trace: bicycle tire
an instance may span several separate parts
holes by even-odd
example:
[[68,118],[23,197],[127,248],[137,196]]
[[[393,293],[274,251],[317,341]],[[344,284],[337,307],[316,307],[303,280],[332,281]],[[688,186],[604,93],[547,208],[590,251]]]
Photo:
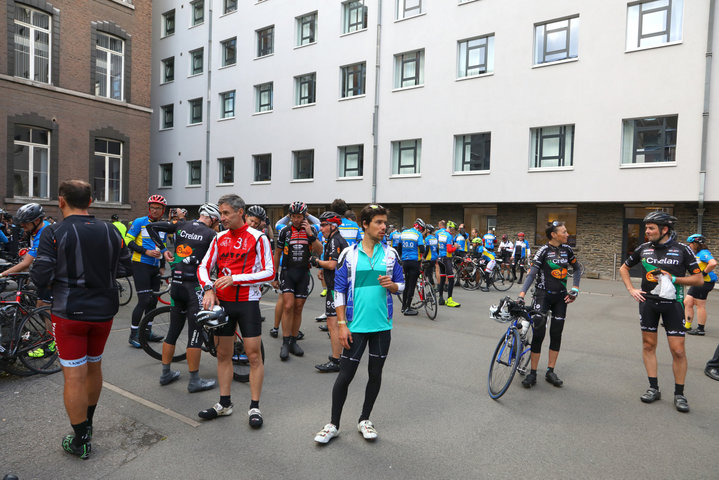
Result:
[[314,288],[314,278],[311,273],[311,270],[308,272],[309,276],[308,296],[311,294]]
[[119,305],[124,306],[128,304],[131,300],[133,296],[133,290],[132,283],[129,277],[117,278],[116,282],[118,286],[119,294]]
[[[59,361],[57,347],[54,343],[54,337],[46,325],[50,320],[49,307],[40,307],[28,313],[20,323],[17,337],[20,342],[16,351],[16,355],[24,366],[35,373],[44,374],[51,374],[59,372],[61,368]],[[42,351],[41,356],[33,356],[40,348]]]
[[[139,341],[144,351],[153,358],[158,360],[162,360],[162,348],[163,342],[149,342],[149,336],[150,330],[166,339],[170,324],[170,318],[171,306],[163,306],[152,310],[145,315],[141,320],[139,324]],[[172,362],[178,362],[186,359],[187,329],[183,327],[182,331],[176,342],[175,348],[175,352],[172,358]],[[152,324],[151,329],[148,324]]]
[[12,357],[14,358],[0,360],[0,371],[3,370],[9,374],[21,377],[26,377],[31,376],[37,373],[33,371],[24,366],[17,357]]
[[[243,383],[249,382],[250,370],[250,366],[248,361],[237,361],[233,360],[233,380]],[[244,353],[244,346],[241,338],[238,337],[235,346],[235,352],[237,355]],[[265,359],[265,351],[263,342],[261,340],[261,352],[262,362],[264,365]]]
[[438,304],[437,297],[432,286],[427,284],[425,285],[424,294],[425,297],[424,302],[424,307],[428,317],[430,320],[434,320],[436,318],[438,310]]
[[505,291],[511,288],[514,282],[511,279],[511,277],[506,277],[499,269],[495,268],[492,273],[492,277],[491,277],[494,288],[498,291]]
[[518,330],[514,327],[510,327],[500,339],[494,352],[489,370],[488,379],[488,393],[491,398],[497,400],[507,391],[513,379],[517,369],[520,340]]

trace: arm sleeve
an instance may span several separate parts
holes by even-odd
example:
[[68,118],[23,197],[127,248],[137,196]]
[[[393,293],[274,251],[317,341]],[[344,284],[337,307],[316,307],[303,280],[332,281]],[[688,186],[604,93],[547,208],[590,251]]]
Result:
[[640,251],[641,245],[635,249],[627,258],[624,263],[626,266],[631,267],[635,265],[640,262]]
[[348,274],[346,258],[349,248],[346,248],[340,255],[337,266],[335,270],[335,282],[334,297],[335,307],[346,305],[346,299],[348,288]]
[[212,240],[210,245],[205,255],[197,269],[198,280],[202,288],[211,283],[210,273],[216,264],[218,254],[217,251],[217,235]]
[[392,254],[395,256],[395,260],[392,273],[392,281],[398,285],[398,292],[403,292],[405,288],[405,282],[402,267],[399,262],[399,258],[395,250],[391,250]]
[[258,238],[255,247],[255,251],[261,268],[258,272],[232,275],[234,285],[247,285],[274,281],[274,268],[271,249],[268,238],[263,234]]
[[4,244],[8,243],[8,239],[2,230],[1,228],[0,231],[0,244]]
[[158,232],[164,232],[169,234],[173,234],[177,231],[177,226],[181,223],[174,224],[170,222],[154,222],[146,226],[148,234],[155,244],[159,250],[165,250],[166,248],[165,244]]
[[689,247],[685,245],[685,250],[684,254],[685,260],[685,264],[688,271],[692,274],[696,274],[702,272],[699,266],[695,256]]
[[536,277],[539,272],[539,267],[533,265],[531,268],[523,285],[521,291],[526,293],[529,289],[533,283]]
[[569,257],[568,259],[573,269],[572,282],[573,280],[573,287],[579,288],[580,281],[583,269],[582,265],[579,262],[574,254],[573,250],[569,246]]
[[145,250],[142,246],[136,243],[137,236],[141,234],[141,227],[137,221],[134,221],[131,225],[126,234],[125,238],[125,242],[130,250],[137,253],[144,254]]

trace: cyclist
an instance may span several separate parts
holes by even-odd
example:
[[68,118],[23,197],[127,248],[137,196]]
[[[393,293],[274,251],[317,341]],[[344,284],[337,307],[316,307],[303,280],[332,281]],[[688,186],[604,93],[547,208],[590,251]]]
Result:
[[342,223],[339,228],[339,231],[342,236],[347,242],[349,246],[351,246],[362,240],[360,234],[361,230],[356,221],[356,217],[347,204],[343,199],[337,198],[331,204],[329,210],[330,211],[338,213],[342,219]]
[[[684,385],[687,368],[687,360],[684,346],[685,340],[683,297],[684,286],[702,286],[703,282],[701,271],[693,252],[689,247],[676,241],[674,229],[676,218],[666,212],[654,211],[644,217],[645,235],[649,241],[641,245],[629,256],[620,269],[620,273],[625,286],[632,297],[639,302],[640,324],[642,332],[643,350],[643,359],[649,380],[650,388],[640,397],[643,403],[651,403],[661,398],[657,376],[657,360],[656,355],[658,322],[661,315],[672,357],[672,365],[675,379],[674,402],[675,408],[681,412],[689,412],[689,405],[684,393]],[[647,273],[642,277],[641,288],[635,289],[631,282],[629,269],[640,262]],[[690,276],[685,276],[686,271],[690,271]]]
[[492,283],[491,274],[496,264],[496,258],[493,252],[483,247],[482,239],[476,238],[473,241],[474,245],[473,256],[479,260],[479,267],[476,274],[476,280],[478,284],[480,280],[479,278],[480,272],[483,276],[486,286],[479,288],[483,291],[488,291]]
[[43,207],[36,203],[29,203],[19,208],[14,217],[15,223],[20,225],[30,240],[30,248],[19,263],[0,273],[0,277],[13,273],[28,271],[37,257],[37,253],[41,235],[43,231],[50,223],[43,219],[45,218]]
[[491,252],[493,252],[495,247],[496,237],[492,229],[488,229],[487,233],[483,236],[483,247]]
[[310,274],[309,269],[309,259],[312,253],[319,254],[322,247],[317,238],[315,231],[307,219],[307,205],[303,202],[297,201],[290,204],[289,211],[291,223],[280,231],[279,237],[275,248],[274,261],[275,268],[279,268],[281,259],[281,272],[277,274],[279,280],[273,281],[273,287],[281,289],[283,298],[282,330],[283,336],[283,342],[280,352],[280,359],[284,361],[288,359],[290,353],[296,356],[301,356],[305,353],[297,343],[297,337],[301,323],[304,304],[308,295]]
[[341,234],[342,219],[337,212],[327,211],[320,214],[320,227],[326,240],[322,260],[318,260],[315,256],[310,257],[313,265],[322,269],[328,291],[325,302],[325,313],[327,320],[328,331],[330,335],[332,355],[327,363],[314,365],[321,372],[338,372],[342,346],[340,342],[334,299],[335,271],[339,257],[342,251],[349,246],[347,241]]
[[[249,378],[251,398],[248,414],[251,428],[260,428],[264,422],[259,406],[264,374],[264,367],[261,355],[261,321],[259,303],[261,295],[259,285],[274,279],[274,270],[269,240],[264,234],[250,227],[245,222],[245,204],[242,198],[234,194],[227,194],[219,198],[218,203],[221,219],[226,229],[213,238],[210,248],[198,267],[198,278],[204,293],[203,308],[210,311],[214,305],[220,304],[224,309],[229,320],[225,325],[216,329],[217,347],[217,375],[220,391],[220,401],[212,407],[198,413],[199,417],[208,420],[232,414],[231,387],[233,376],[232,356],[234,351],[235,326],[239,325],[250,366]],[[216,266],[219,277],[213,282],[209,275]]]
[[[549,329],[550,340],[548,366],[545,376],[546,381],[557,387],[561,387],[563,383],[554,372],[561,344],[562,331],[564,327],[567,305],[575,301],[578,295],[582,268],[570,246],[566,244],[569,236],[564,222],[554,220],[544,229],[549,242],[540,248],[534,258],[532,266],[519,294],[519,301],[523,303],[525,295],[537,278],[535,308],[538,312],[533,316],[534,330],[531,346],[531,370],[522,383],[525,388],[530,388],[536,384],[537,369],[541,352],[542,343],[546,334],[548,311],[552,312],[551,325]],[[573,271],[571,291],[567,291],[567,279],[569,266]]]
[[215,380],[206,380],[199,377],[199,371],[202,341],[196,322],[197,313],[202,309],[203,293],[197,278],[197,268],[207,251],[216,234],[216,229],[220,219],[220,214],[217,204],[205,203],[199,208],[199,220],[171,222],[154,222],[147,225],[146,230],[158,249],[163,247],[163,240],[159,233],[174,235],[175,243],[174,253],[169,256],[172,269],[170,326],[162,348],[162,371],[159,381],[160,385],[167,385],[180,377],[180,371],[171,371],[170,366],[174,355],[176,342],[186,322],[188,326],[188,338],[186,352],[190,377],[187,389],[191,393],[207,390],[215,386]]
[[497,252],[499,257],[505,265],[508,265],[513,252],[514,244],[508,240],[508,234],[503,234],[500,241]]
[[[149,236],[146,228],[148,224],[159,221],[162,217],[167,203],[164,197],[160,195],[151,195],[148,199],[148,215],[134,219],[124,239],[132,253],[132,270],[138,301],[132,313],[131,328],[129,339],[129,344],[136,348],[141,348],[138,333],[139,322],[145,314],[156,307],[157,299],[155,292],[160,289],[160,262],[167,250],[166,245],[166,235],[163,231],[159,233],[165,247],[159,249]],[[163,337],[149,331],[149,341],[157,342],[162,341]],[[169,261],[169,257],[165,256],[165,260]]]
[[424,267],[423,274],[431,285],[435,286],[434,273],[436,267],[438,255],[438,241],[436,236],[434,233],[436,228],[431,224],[426,224],[426,235],[424,239],[426,247],[426,260],[424,263]]
[[390,235],[390,239],[391,245],[397,252],[401,259],[402,248],[401,235],[401,230],[397,227]]
[[425,227],[425,223],[421,218],[417,218],[414,223],[412,228],[404,230],[401,234],[402,246],[402,252],[401,256],[405,279],[405,288],[403,293],[402,312],[405,316],[414,316],[419,315],[417,311],[411,307],[418,277],[420,272],[420,259],[426,254],[423,234]]
[[[454,236],[444,226],[456,227],[452,221],[446,222],[441,219],[438,225],[439,229],[436,234],[438,242],[438,259],[437,263],[439,272],[439,305],[444,305],[455,308],[462,305],[452,299],[452,295],[454,287],[454,268],[452,262],[452,253],[456,247],[454,245]],[[446,281],[447,283],[447,291],[448,297],[446,302],[443,298],[444,287]]]
[[[265,209],[259,205],[254,205],[247,208],[246,219],[246,223],[251,227],[265,234],[270,241],[272,247],[273,240],[270,234],[267,224],[268,218]],[[265,321],[265,317],[261,316],[262,323]],[[269,332],[272,336],[272,331]]]
[[123,238],[125,237],[127,230],[127,228],[124,223],[119,220],[119,215],[114,213],[111,217],[111,221],[113,225],[119,231]]
[[[685,301],[685,313],[687,329],[687,334],[701,336],[705,335],[705,326],[707,318],[706,305],[706,300],[709,293],[714,287],[717,277],[714,271],[717,263],[708,249],[706,243],[706,239],[703,235],[697,234],[693,234],[687,238],[687,242],[696,258],[703,275],[704,282],[703,286],[689,288]],[[696,305],[697,313],[697,329],[690,329],[691,323],[694,316],[694,305]]]
[[517,233],[517,239],[514,245],[514,249],[512,257],[512,269],[513,281],[517,281],[516,268],[520,266],[520,273],[518,281],[521,284],[525,270],[524,265],[527,259],[531,258],[531,251],[529,243],[525,238],[525,234],[522,232]]

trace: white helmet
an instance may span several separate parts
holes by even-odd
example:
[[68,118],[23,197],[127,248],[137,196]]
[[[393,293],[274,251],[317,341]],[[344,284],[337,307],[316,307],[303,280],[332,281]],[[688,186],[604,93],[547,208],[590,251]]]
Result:
[[220,214],[219,209],[217,205],[213,203],[204,203],[199,209],[199,214],[220,220]]

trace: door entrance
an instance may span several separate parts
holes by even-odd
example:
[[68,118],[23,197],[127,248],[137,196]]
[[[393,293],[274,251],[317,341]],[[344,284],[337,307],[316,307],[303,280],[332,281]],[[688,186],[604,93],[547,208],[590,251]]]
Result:
[[[646,241],[644,225],[642,219],[625,219],[623,226],[623,246],[622,250],[623,254],[622,258],[622,262],[640,245]],[[630,269],[630,275],[633,277],[641,277],[644,275],[644,271],[641,262]]]

